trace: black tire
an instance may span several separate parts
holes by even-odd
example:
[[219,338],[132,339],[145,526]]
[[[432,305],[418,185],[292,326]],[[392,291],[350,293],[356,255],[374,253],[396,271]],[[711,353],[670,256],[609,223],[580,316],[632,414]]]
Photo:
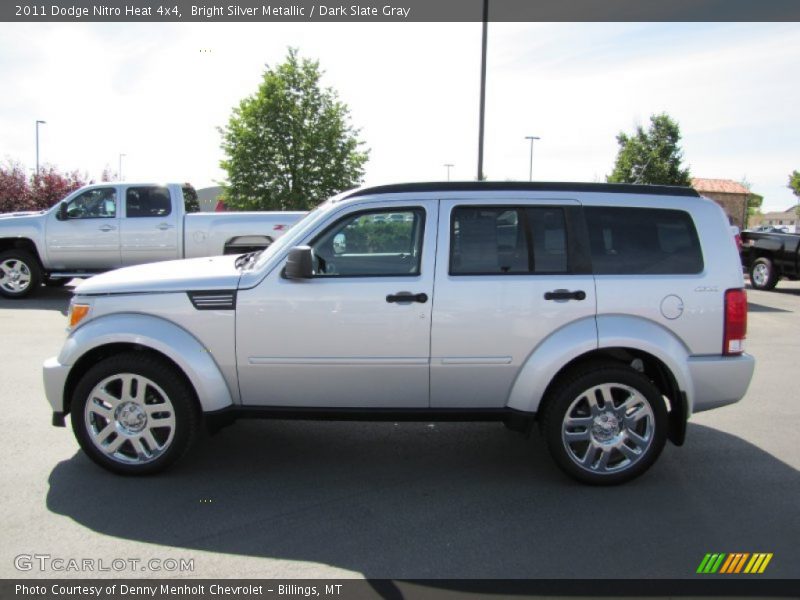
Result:
[[771,259],[766,257],[761,257],[752,262],[749,272],[751,284],[754,289],[766,291],[774,289],[778,282],[778,274]]
[[[0,253],[0,295],[7,298],[16,299],[28,296],[40,286],[42,281],[42,272],[38,260],[31,254],[24,250],[13,249]],[[22,280],[26,281],[24,285],[19,285]]]
[[[74,433],[82,449],[97,464],[113,472],[124,475],[149,475],[165,470],[186,453],[195,441],[200,427],[200,414],[191,388],[182,375],[172,367],[152,355],[142,352],[135,352],[109,357],[90,368],[80,380],[72,396],[71,420]],[[136,398],[128,400],[122,388],[124,378],[131,375],[139,382],[130,388]],[[97,446],[103,441],[109,440],[109,447],[117,442],[118,437],[121,441],[113,455]],[[143,428],[137,432],[127,429],[133,419],[140,418],[145,413]],[[115,398],[118,404],[111,404],[102,400],[100,396],[104,391]],[[99,410],[114,416],[112,421],[95,412]],[[168,422],[170,414],[173,421],[173,427],[156,425]],[[103,437],[107,427],[111,428],[103,440],[95,442],[95,438]],[[150,433],[150,439],[157,442],[151,446],[144,430]],[[144,392],[139,393],[138,385],[144,385]],[[142,424],[140,419],[132,427]],[[151,456],[145,456],[148,449]],[[87,411],[90,398],[92,403]]]
[[[632,480],[650,468],[662,451],[667,438],[668,417],[665,404],[658,389],[645,375],[628,367],[614,363],[590,363],[572,371],[562,378],[547,397],[540,425],[549,452],[558,466],[566,473],[581,482],[594,485],[616,485]],[[597,386],[605,386],[611,398],[611,407],[601,401],[606,397]],[[594,399],[598,412],[590,406],[590,398]],[[571,425],[564,423],[569,413]],[[575,436],[572,441],[567,442],[567,436]],[[643,416],[633,419],[641,411]],[[623,403],[631,405],[624,409]]]

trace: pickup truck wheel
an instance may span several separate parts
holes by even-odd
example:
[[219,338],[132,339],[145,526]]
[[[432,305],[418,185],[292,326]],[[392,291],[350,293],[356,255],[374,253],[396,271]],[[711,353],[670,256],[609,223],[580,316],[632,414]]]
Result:
[[759,290],[771,290],[777,285],[778,279],[777,274],[772,261],[766,257],[762,257],[753,261],[750,270],[750,277],[752,288]]
[[127,475],[142,475],[155,473],[165,469],[181,457],[190,447],[199,429],[199,416],[191,390],[180,374],[154,357],[139,352],[109,357],[94,366],[81,378],[74,392],[71,408],[71,420],[75,435],[82,448],[93,461],[110,471]]
[[541,424],[549,452],[562,470],[581,482],[597,485],[608,485],[624,483],[644,473],[655,461],[665,445],[668,419],[665,405],[659,391],[649,379],[642,374],[629,368],[615,365],[595,366],[589,370],[574,372],[557,387],[548,399]]
[[11,250],[0,253],[0,295],[9,298],[21,298],[28,295],[38,288],[42,280],[42,273],[37,260],[29,253],[22,250]]

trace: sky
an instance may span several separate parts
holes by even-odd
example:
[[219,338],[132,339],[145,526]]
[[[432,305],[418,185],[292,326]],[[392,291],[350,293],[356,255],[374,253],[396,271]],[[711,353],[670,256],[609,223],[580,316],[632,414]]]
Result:
[[[265,67],[282,62],[289,46],[298,48],[301,56],[320,60],[324,85],[334,88],[351,110],[351,120],[370,151],[365,184],[447,179],[447,162],[454,181],[476,178],[481,34],[480,23],[51,23],[0,25],[0,161],[17,161],[32,170],[35,164],[35,120],[40,119],[40,161],[66,171],[76,169],[96,179],[106,166],[117,172],[121,153],[123,178],[129,181],[190,181],[199,189],[223,180],[219,132],[240,100],[256,91]],[[747,180],[755,193],[765,196],[764,210],[784,210],[798,201],[786,186],[790,171],[800,168],[800,24],[536,23],[493,23],[489,24],[484,172],[492,180],[528,180],[530,161],[528,135],[540,137],[533,149],[533,179],[540,181],[603,181],[612,169],[617,150],[616,134],[648,123],[650,115],[665,112],[680,123],[684,161],[694,177]]]

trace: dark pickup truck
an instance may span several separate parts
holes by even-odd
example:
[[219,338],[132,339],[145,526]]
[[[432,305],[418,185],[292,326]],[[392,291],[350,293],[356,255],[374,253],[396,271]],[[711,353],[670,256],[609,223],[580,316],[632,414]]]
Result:
[[781,278],[795,280],[800,279],[800,234],[743,231],[741,235],[742,239],[741,256],[742,263],[749,273],[752,287],[759,290],[772,290]]

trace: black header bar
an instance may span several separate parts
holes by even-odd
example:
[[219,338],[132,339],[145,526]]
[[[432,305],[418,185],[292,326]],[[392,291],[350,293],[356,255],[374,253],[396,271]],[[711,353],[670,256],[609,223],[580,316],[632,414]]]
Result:
[[[21,22],[302,22],[478,22],[483,19],[483,0],[173,0],[5,0],[0,5],[0,21]],[[800,3],[796,0],[489,0],[489,21],[502,22],[764,22],[800,21]]]

